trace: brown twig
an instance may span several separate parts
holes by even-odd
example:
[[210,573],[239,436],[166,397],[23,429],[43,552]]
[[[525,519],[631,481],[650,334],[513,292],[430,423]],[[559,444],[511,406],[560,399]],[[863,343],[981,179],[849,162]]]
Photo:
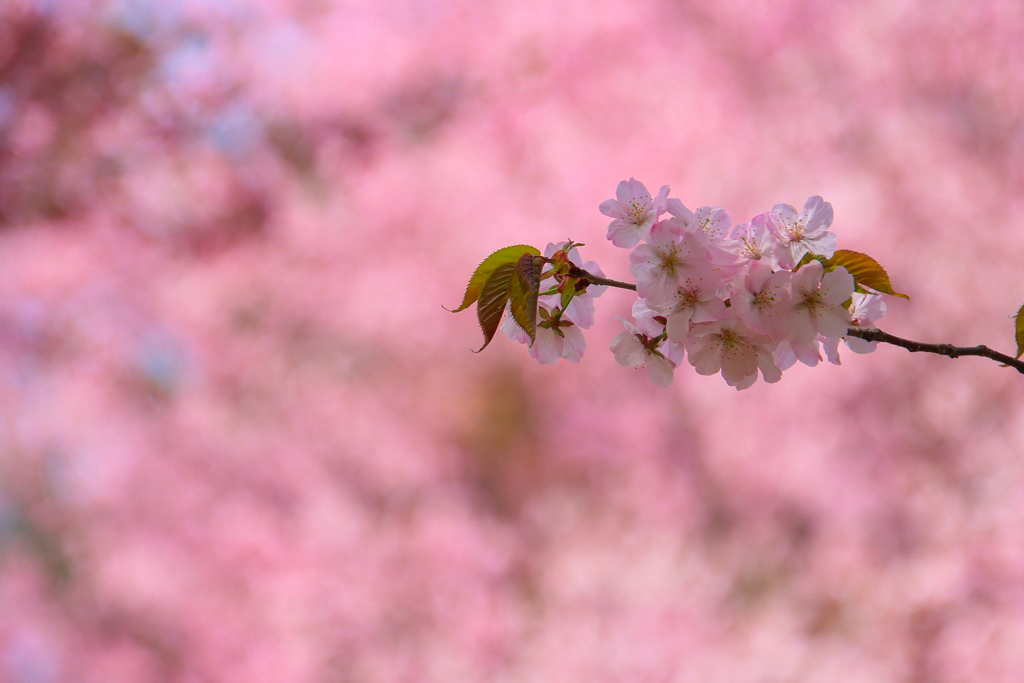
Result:
[[983,345],[971,347],[958,347],[948,344],[930,344],[907,340],[873,328],[849,328],[848,336],[858,337],[867,341],[888,343],[904,348],[913,353],[920,352],[932,353],[955,358],[962,356],[979,356],[991,359],[1016,369],[1024,375],[1024,362],[1004,354],[995,351]]
[[580,270],[580,276],[590,284],[596,285],[607,286],[636,291],[637,288],[635,284],[628,283],[604,278],[591,274],[584,270]]

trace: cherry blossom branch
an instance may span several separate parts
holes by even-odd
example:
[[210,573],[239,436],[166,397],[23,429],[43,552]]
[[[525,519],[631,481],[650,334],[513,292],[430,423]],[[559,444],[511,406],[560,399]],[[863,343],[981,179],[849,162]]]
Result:
[[[930,344],[904,339],[874,328],[849,328],[848,336],[858,337],[867,341],[886,343],[902,347],[912,352],[924,352],[947,356],[951,358],[957,358],[961,356],[979,356],[988,358],[1014,368],[1024,375],[1024,362],[993,350],[983,345],[971,347],[957,347],[950,344]],[[600,277],[581,269],[580,275],[588,284],[608,286],[635,291],[637,285]]]
[[848,336],[858,337],[867,341],[888,343],[904,348],[913,353],[918,352],[932,353],[955,358],[962,356],[979,356],[991,359],[1016,369],[1024,375],[1024,361],[1017,360],[1009,356],[995,351],[983,345],[971,347],[958,347],[948,344],[931,344],[912,341],[895,336],[877,329],[867,328],[849,328]]
[[814,367],[825,353],[829,362],[839,365],[839,344],[843,339],[855,353],[871,353],[879,342],[949,357],[982,356],[1024,372],[1024,305],[1014,317],[1015,358],[984,346],[966,347],[910,341],[878,330],[874,324],[886,314],[884,295],[910,299],[895,289],[884,267],[870,255],[838,247],[836,235],[829,231],[834,217],[833,206],[816,195],[807,199],[802,212],[784,203],[737,226],[723,207],[702,206],[692,212],[663,185],[656,197],[633,177],[617,186],[615,198],[600,203],[599,212],[612,219],[606,235],[614,246],[629,250],[630,271],[637,283],[607,279],[594,261],[583,262],[574,240],[548,244],[544,251],[524,243],[493,251],[473,272],[457,312],[475,304],[486,348],[498,330],[529,348],[529,354],[544,366],[561,360],[578,363],[586,347],[582,331],[594,325],[594,300],[609,287],[628,290],[638,295],[630,311],[636,324],[618,315],[624,327],[608,346],[619,366],[646,369],[651,382],[662,389],[673,382],[673,373],[687,359],[701,376],[720,372],[728,385],[743,391],[762,377],[765,383],[779,382],[783,371],[799,361]]

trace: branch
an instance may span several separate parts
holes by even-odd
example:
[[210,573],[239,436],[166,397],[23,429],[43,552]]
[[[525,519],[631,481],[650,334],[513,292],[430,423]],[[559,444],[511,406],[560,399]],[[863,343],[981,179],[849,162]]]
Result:
[[624,282],[604,278],[591,274],[584,270],[579,270],[580,276],[584,280],[589,284],[613,287],[636,291],[636,285]]
[[849,328],[848,336],[857,337],[867,341],[887,343],[902,347],[913,353],[918,352],[932,353],[955,358],[962,356],[982,356],[999,362],[1016,369],[1024,375],[1024,361],[1017,360],[1009,356],[995,351],[983,345],[971,347],[958,347],[948,344],[928,344],[904,339],[873,328]]
[[[958,347],[948,344],[931,344],[912,341],[895,336],[875,328],[848,328],[847,335],[873,342],[881,342],[899,346],[913,352],[924,352],[947,356],[954,359],[963,356],[979,356],[988,358],[1014,368],[1024,375],[1024,362],[981,345],[972,347]],[[600,277],[583,270],[579,270],[579,276],[590,284],[608,286],[635,291],[637,285]]]

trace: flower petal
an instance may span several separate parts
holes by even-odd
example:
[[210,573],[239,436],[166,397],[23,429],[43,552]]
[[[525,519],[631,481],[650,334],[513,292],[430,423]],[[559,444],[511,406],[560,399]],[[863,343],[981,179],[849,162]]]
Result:
[[666,359],[659,356],[650,356],[647,362],[647,372],[649,380],[658,387],[665,388],[671,384],[673,380],[673,365]]

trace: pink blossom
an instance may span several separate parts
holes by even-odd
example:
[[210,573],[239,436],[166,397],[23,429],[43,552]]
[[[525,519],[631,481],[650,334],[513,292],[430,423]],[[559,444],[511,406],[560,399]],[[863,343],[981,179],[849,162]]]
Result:
[[646,300],[653,309],[665,312],[672,308],[677,291],[681,288],[689,290],[710,290],[721,286],[724,275],[715,269],[708,254],[708,238],[701,232],[678,233],[679,228],[667,222],[660,222],[651,232],[650,243],[638,246],[630,255],[630,270],[637,279],[637,293]]
[[731,218],[728,211],[720,207],[701,206],[693,213],[678,199],[670,198],[667,203],[667,210],[674,217],[668,222],[686,232],[702,232],[708,237],[708,256],[716,266],[730,266],[736,264],[739,258],[737,253],[738,245],[729,235],[729,229],[731,225]]
[[715,243],[729,243],[729,229],[731,225],[731,217],[728,211],[720,207],[701,206],[695,212],[698,228],[708,235],[709,239]]
[[[668,319],[649,307],[645,299],[639,299],[632,305],[632,313],[636,326],[640,333],[652,339],[667,333]],[[685,348],[683,344],[672,339],[671,335],[667,335],[668,341],[663,342],[659,348],[676,366],[680,365],[685,355]]]
[[608,226],[607,238],[616,246],[630,248],[635,246],[642,240],[647,240],[651,230],[658,218],[665,210],[669,187],[664,185],[656,198],[652,198],[646,186],[631,177],[628,181],[620,181],[616,191],[616,199],[607,200],[601,203],[599,208],[601,213],[614,219]]
[[610,349],[613,353],[616,361],[620,366],[637,368],[646,367],[649,380],[658,387],[664,388],[671,384],[676,363],[669,359],[666,355],[667,348],[664,340],[658,346],[646,335],[642,334],[637,328],[627,321],[618,317],[627,329],[615,336],[610,345]]
[[[697,226],[709,237],[709,255],[714,264],[721,267],[734,266],[739,260],[738,250],[740,245],[728,235],[731,224],[731,217],[728,211],[720,207],[701,206],[695,212]],[[736,269],[732,269],[730,275],[735,274]]]
[[791,298],[782,308],[778,323],[780,331],[795,347],[813,343],[819,333],[826,337],[843,337],[852,323],[849,312],[843,307],[843,303],[850,298],[854,290],[854,279],[843,266],[824,274],[823,265],[815,260],[803,266],[791,278]]
[[790,283],[793,273],[784,270],[773,273],[769,265],[761,261],[752,261],[748,270],[737,277],[730,294],[730,300],[733,310],[751,329],[758,333],[780,338],[785,336],[779,325],[780,315],[790,298]]
[[736,251],[740,261],[765,261],[774,268],[778,267],[776,252],[777,240],[769,228],[770,220],[769,214],[765,213],[754,217],[750,222],[741,224],[734,227],[731,237],[737,243]]
[[700,323],[723,319],[728,310],[723,299],[718,295],[716,290],[701,287],[699,283],[694,283],[688,288],[682,288],[678,289],[672,301],[664,307],[667,313],[667,330],[669,339],[677,343],[684,343],[690,330],[691,323]]
[[793,206],[786,204],[779,204],[774,206],[766,226],[779,241],[774,250],[779,263],[783,268],[794,269],[806,253],[818,254],[830,259],[837,248],[837,240],[834,234],[827,231],[833,220],[833,210],[831,204],[825,201],[819,196],[813,196],[808,199],[802,212],[798,214]]
[[756,380],[759,368],[766,382],[773,383],[781,380],[781,372],[774,362],[772,355],[773,342],[769,337],[754,333],[734,312],[730,310],[723,320],[697,325],[691,331],[686,343],[689,361],[700,375],[710,375],[720,371],[728,384],[740,390],[750,387]]

